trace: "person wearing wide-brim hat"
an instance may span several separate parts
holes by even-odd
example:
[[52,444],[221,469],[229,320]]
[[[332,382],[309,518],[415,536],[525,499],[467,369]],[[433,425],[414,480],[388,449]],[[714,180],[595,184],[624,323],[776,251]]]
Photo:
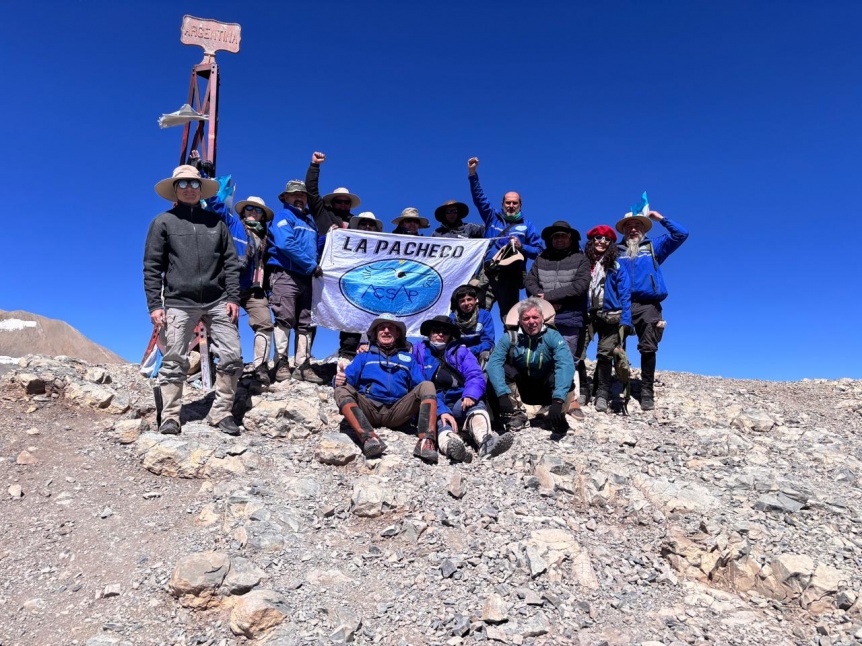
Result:
[[[668,257],[681,246],[688,236],[688,232],[682,225],[663,216],[658,212],[650,209],[644,192],[642,199],[642,208],[636,215],[634,209],[616,223],[616,229],[625,235],[619,246],[619,261],[631,276],[631,308],[633,325],[638,338],[638,350],[640,354],[640,406],[642,410],[654,410],[654,378],[658,346],[663,336],[665,323],[662,317],[662,303],[668,295],[661,267]],[[667,233],[651,240],[646,235],[652,227],[654,221],[667,229]]]
[[486,364],[489,355],[495,344],[495,327],[491,313],[479,306],[480,291],[470,283],[456,287],[450,299],[450,320],[459,327],[461,335],[461,341],[476,357],[482,367]]
[[351,217],[348,226],[349,229],[374,231],[379,232],[383,232],[383,222],[377,219],[374,213],[366,211],[360,213],[356,216]]
[[219,188],[219,182],[202,178],[197,168],[185,164],[176,168],[171,177],[155,184],[157,194],[175,205],[151,221],[147,236],[144,255],[144,287],[152,323],[164,332],[165,348],[159,378],[163,406],[160,432],[164,434],[180,434],[180,415],[183,386],[189,366],[189,345],[198,321],[203,321],[209,335],[218,346],[219,359],[215,380],[215,399],[206,419],[228,435],[240,435],[240,430],[230,412],[243,365],[237,325],[240,299],[240,273],[237,254],[229,229],[216,213],[202,207],[201,200],[215,196]]
[[[579,247],[580,233],[567,222],[560,219],[542,230],[541,235],[546,247],[538,256],[524,279],[524,284],[528,295],[544,299],[553,305],[555,312],[555,327],[567,342],[573,357],[580,357],[585,339],[585,318],[590,277],[589,263]],[[576,398],[572,398],[568,414],[581,421],[584,417]],[[580,382],[586,383],[586,370],[584,366],[579,372]]]
[[382,313],[370,323],[367,334],[369,342],[368,350],[357,355],[344,371],[336,373],[334,396],[339,410],[355,435],[366,458],[377,458],[385,451],[386,445],[374,430],[382,427],[399,428],[417,416],[417,431],[418,439],[413,455],[427,462],[436,463],[438,459],[436,440],[437,400],[434,385],[425,379],[421,367],[412,356],[406,338],[407,326],[391,314]]
[[429,228],[429,222],[426,218],[422,217],[417,209],[413,207],[408,207],[403,210],[399,216],[392,220],[392,224],[396,227],[392,233],[407,235],[424,235],[418,230]]
[[340,187],[321,197],[319,189],[320,166],[326,161],[326,155],[321,152],[314,152],[306,174],[305,183],[308,190],[308,206],[314,217],[319,231],[322,235],[333,228],[347,228],[349,220],[353,215],[352,211],[361,205],[361,198],[345,187]]
[[473,223],[467,223],[463,221],[469,212],[469,207],[461,202],[450,200],[435,209],[435,219],[442,224],[432,233],[432,237],[459,238],[484,238],[484,226]]
[[419,332],[426,338],[413,346],[413,356],[422,368],[426,379],[433,383],[438,393],[437,439],[440,453],[457,462],[472,462],[472,455],[464,441],[468,439],[474,442],[480,457],[494,457],[506,451],[512,444],[513,437],[510,433],[500,437],[491,430],[491,421],[483,399],[486,388],[485,375],[475,356],[460,342],[460,327],[444,315],[439,315],[422,322]]
[[318,230],[313,215],[308,209],[308,190],[303,180],[295,179],[287,182],[285,190],[278,196],[284,208],[275,215],[272,225],[268,228],[266,265],[269,272],[270,304],[277,324],[275,380],[281,382],[291,377],[289,353],[289,342],[291,330],[295,331],[296,338],[294,368],[292,374],[293,379],[320,384],[325,382],[311,362],[314,331],[311,314],[313,274],[319,273],[318,260]]
[[271,384],[268,368],[268,358],[270,350],[270,343],[274,329],[269,302],[264,287],[264,270],[267,227],[274,217],[273,211],[267,206],[262,198],[254,195],[234,203],[234,214],[223,208],[216,209],[230,231],[236,248],[240,267],[240,306],[248,313],[248,323],[254,333],[253,354],[254,377],[263,388]]

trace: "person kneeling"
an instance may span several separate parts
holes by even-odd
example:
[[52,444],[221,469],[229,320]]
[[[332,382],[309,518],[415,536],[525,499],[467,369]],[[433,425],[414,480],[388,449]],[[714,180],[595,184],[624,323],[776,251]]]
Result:
[[520,430],[528,425],[525,403],[533,405],[550,405],[548,416],[554,433],[561,435],[567,433],[568,425],[565,415],[573,393],[574,361],[568,345],[563,336],[553,328],[546,326],[543,314],[543,301],[535,298],[527,298],[517,305],[518,332],[513,341],[508,334],[502,337],[491,353],[486,369],[490,383],[497,397],[499,417],[508,431]]
[[397,428],[408,423],[414,416],[418,416],[418,440],[413,455],[430,463],[438,462],[436,442],[437,397],[433,383],[425,380],[420,366],[410,353],[410,347],[406,340],[406,325],[390,314],[382,314],[371,323],[367,333],[370,344],[367,352],[362,352],[341,372],[336,374],[334,395],[337,407],[355,434],[366,457],[377,458],[386,450],[386,445],[373,429],[382,427]]
[[437,425],[438,440],[440,452],[456,462],[472,462],[472,456],[459,435],[459,429],[463,429],[475,443],[480,457],[494,457],[501,454],[511,447],[514,438],[510,432],[499,436],[491,430],[491,421],[483,401],[486,385],[484,374],[475,356],[460,341],[461,333],[459,327],[446,316],[437,316],[422,323],[420,330],[425,339],[414,346],[413,355],[423,370],[424,376],[434,384],[437,392],[439,415]]

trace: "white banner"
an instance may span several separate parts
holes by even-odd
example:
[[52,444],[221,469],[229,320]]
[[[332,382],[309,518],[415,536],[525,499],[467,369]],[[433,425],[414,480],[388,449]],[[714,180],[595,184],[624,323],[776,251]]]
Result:
[[372,320],[382,313],[391,313],[406,324],[409,336],[419,336],[420,323],[434,316],[448,314],[451,295],[457,287],[468,282],[480,267],[490,241],[483,239],[458,239],[390,234],[339,228],[328,233],[320,264],[324,276],[314,280],[313,299],[313,319],[315,324],[334,330],[353,332],[365,332]]

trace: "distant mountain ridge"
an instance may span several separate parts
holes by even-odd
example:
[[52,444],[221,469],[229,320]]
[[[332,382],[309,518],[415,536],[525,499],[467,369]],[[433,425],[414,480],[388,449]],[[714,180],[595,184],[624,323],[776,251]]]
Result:
[[39,354],[51,356],[67,356],[81,359],[93,364],[124,364],[128,362],[121,357],[86,337],[77,330],[63,321],[48,318],[25,311],[0,311],[0,356],[20,357],[29,354]]

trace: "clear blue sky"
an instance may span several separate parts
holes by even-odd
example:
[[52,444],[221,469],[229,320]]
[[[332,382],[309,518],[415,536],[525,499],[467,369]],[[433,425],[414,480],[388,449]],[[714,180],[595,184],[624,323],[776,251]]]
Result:
[[[862,2],[828,2],[391,2],[240,3],[234,2],[50,2],[6,3],[1,27],[5,93],[0,108],[2,171],[7,193],[0,260],[0,310],[21,309],[63,320],[131,361],[139,360],[151,329],[142,287],[142,251],[148,223],[167,206],[152,186],[171,173],[179,154],[180,128],[159,130],[156,117],[179,108],[186,98],[190,68],[202,58],[201,50],[178,42],[183,14],[242,24],[241,52],[218,54],[221,74],[219,173],[232,172],[241,196],[260,195],[272,206],[288,178],[303,177],[313,150],[328,153],[320,183],[324,192],[344,184],[363,198],[363,205],[388,221],[410,204],[427,216],[447,198],[470,203],[465,159],[479,155],[482,184],[495,203],[507,189],[521,192],[525,215],[540,228],[563,218],[582,232],[599,223],[613,224],[646,189],[652,207],[689,228],[691,237],[663,266],[670,293],[664,311],[668,324],[657,367],[711,375],[773,379],[862,377],[857,266],[840,240],[854,237],[850,217],[859,194]],[[319,358],[333,351],[335,334],[321,332],[314,352]],[[250,334],[244,316],[240,323],[249,359]]]

